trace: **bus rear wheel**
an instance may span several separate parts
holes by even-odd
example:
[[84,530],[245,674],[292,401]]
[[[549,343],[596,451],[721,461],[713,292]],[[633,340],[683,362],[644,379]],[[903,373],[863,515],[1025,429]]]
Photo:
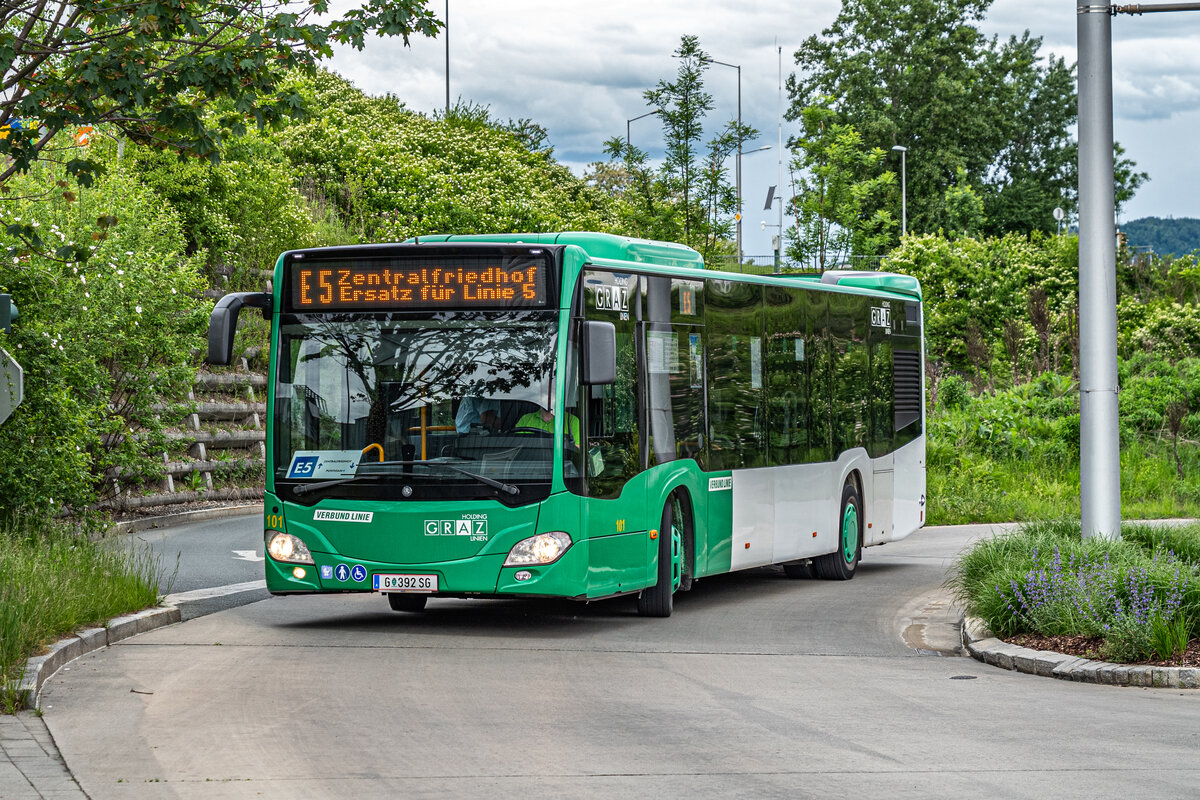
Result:
[[638,596],[638,612],[640,616],[657,617],[669,617],[673,610],[673,595],[680,582],[676,576],[676,564],[682,560],[679,553],[680,543],[683,538],[683,523],[681,502],[672,494],[664,507],[658,535],[657,581],[654,586],[642,590]]
[[429,596],[425,594],[393,593],[387,593],[387,597],[390,608],[394,611],[417,612],[424,610]]
[[848,482],[843,489],[839,518],[838,541],[838,548],[835,552],[813,559],[813,566],[818,576],[828,580],[848,580],[853,578],[861,556],[862,530],[862,502],[858,491],[853,482]]

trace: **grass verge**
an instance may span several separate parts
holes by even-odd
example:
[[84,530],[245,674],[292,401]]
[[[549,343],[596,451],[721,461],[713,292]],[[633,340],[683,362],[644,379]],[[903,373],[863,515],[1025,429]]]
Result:
[[59,638],[81,628],[101,624],[108,619],[156,605],[159,596],[159,563],[148,548],[122,548],[94,541],[57,523],[20,517],[0,528],[0,713],[13,713],[17,708],[16,688],[22,679],[26,659]]
[[1045,636],[1084,636],[1102,639],[1101,657],[1116,662],[1182,658],[1191,640],[1200,635],[1200,524],[1169,528],[1155,525],[1125,525],[1120,540],[1082,540],[1078,521],[1029,523],[1014,533],[980,541],[960,557],[947,583],[969,613],[978,616],[1000,637],[1029,633]]
[[[1021,522],[1076,517],[1080,514],[1079,486],[1080,474],[1078,463],[1065,466],[1052,459],[1032,455],[1019,458],[997,458],[958,449],[930,447],[928,470],[928,524],[935,525],[998,522]],[[1183,478],[1179,478],[1168,444],[1161,442],[1131,442],[1121,446],[1121,514],[1128,519],[1200,518],[1200,451],[1188,450]]]

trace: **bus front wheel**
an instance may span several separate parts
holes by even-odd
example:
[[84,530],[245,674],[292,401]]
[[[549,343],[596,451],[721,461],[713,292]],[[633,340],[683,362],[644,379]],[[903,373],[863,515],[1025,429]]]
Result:
[[654,586],[642,590],[638,596],[638,612],[641,616],[656,617],[669,617],[673,610],[673,595],[680,582],[677,577],[676,566],[681,561],[680,554],[683,526],[681,502],[673,494],[668,500],[664,508],[658,535],[657,571],[657,581]]
[[835,552],[813,559],[813,566],[818,576],[828,580],[848,580],[853,578],[861,556],[862,530],[862,502],[858,491],[853,482],[849,482],[844,486],[838,520],[838,548]]
[[387,593],[387,597],[390,608],[394,611],[417,612],[424,610],[429,595],[423,594],[395,593]]

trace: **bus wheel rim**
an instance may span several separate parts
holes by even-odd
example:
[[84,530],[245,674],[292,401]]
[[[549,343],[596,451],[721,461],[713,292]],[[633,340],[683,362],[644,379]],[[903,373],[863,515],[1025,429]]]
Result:
[[857,552],[858,516],[856,508],[851,502],[845,508],[842,521],[842,551],[844,559],[847,564],[853,563]]

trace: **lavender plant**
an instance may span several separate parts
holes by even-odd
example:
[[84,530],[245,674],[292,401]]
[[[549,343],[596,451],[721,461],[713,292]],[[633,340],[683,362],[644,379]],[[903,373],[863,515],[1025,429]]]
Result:
[[[978,543],[959,560],[949,582],[972,613],[982,617],[999,636],[1030,632],[1049,636],[1078,635],[1102,638],[1102,656],[1113,661],[1133,661],[1155,657],[1166,659],[1180,655],[1196,632],[1197,602],[1200,598],[1200,570],[1189,547],[1182,548],[1183,558],[1165,544],[1164,537],[1134,531],[1127,541],[1080,540],[1078,523],[1032,523],[1018,532]],[[1182,543],[1200,539],[1200,527],[1176,528],[1171,541]]]

